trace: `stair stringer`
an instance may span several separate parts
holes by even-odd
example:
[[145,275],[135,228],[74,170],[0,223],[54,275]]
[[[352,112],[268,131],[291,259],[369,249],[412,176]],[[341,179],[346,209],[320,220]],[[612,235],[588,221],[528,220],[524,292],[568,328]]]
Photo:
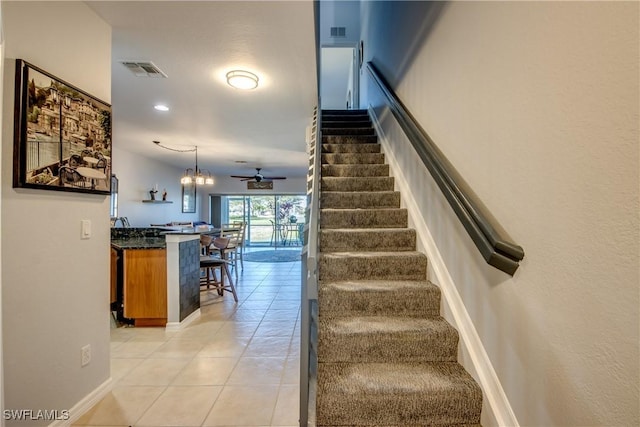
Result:
[[[407,209],[410,227],[415,229],[417,237],[417,250],[425,253],[429,260],[427,273],[429,281],[440,287],[442,294],[441,302],[442,306],[441,315],[458,330],[460,339],[458,361],[480,385],[484,398],[482,403],[481,424],[486,427],[493,426],[520,426],[499,379],[456,286],[414,197],[410,186],[391,148],[391,144],[384,131],[375,109],[369,103],[368,112],[389,168],[390,174],[395,180],[395,190],[401,193],[401,206]],[[386,108],[384,114],[392,114]]]

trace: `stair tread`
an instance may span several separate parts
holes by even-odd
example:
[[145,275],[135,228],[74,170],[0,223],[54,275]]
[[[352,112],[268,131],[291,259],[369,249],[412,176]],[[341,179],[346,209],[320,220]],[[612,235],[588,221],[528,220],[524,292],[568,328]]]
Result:
[[369,279],[365,280],[344,280],[322,281],[318,282],[320,287],[334,287],[346,291],[351,291],[360,292],[364,291],[383,292],[393,292],[401,288],[433,290],[439,290],[439,287],[427,280],[384,280]]
[[374,252],[370,251],[339,251],[334,252],[319,252],[320,257],[331,258],[377,258],[381,257],[400,258],[422,258],[426,259],[426,255],[424,253],[417,251],[405,251],[401,252],[389,251],[378,251]]
[[318,364],[318,402],[317,425],[436,425],[479,424],[482,404],[482,392],[471,376],[456,362],[329,362]]
[[338,334],[358,335],[403,333],[412,332],[420,334],[424,334],[434,331],[451,332],[455,333],[455,329],[446,320],[440,316],[430,316],[422,318],[386,316],[374,315],[376,316],[338,316],[326,318],[320,317],[320,323],[321,327],[326,332]]

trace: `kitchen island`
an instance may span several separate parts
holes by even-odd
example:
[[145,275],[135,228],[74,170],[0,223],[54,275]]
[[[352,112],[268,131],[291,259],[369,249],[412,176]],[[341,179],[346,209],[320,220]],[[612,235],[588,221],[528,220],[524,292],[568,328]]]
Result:
[[160,228],[113,228],[111,234],[112,290],[112,303],[120,319],[136,326],[161,326],[174,329],[199,316],[199,233],[194,232],[188,233],[176,230],[168,230]]

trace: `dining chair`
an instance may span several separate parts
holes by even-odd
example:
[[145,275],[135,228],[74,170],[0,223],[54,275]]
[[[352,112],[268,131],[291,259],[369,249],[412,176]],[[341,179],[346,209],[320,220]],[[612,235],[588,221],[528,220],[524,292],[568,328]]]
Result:
[[80,175],[78,171],[70,167],[66,166],[61,166],[59,172],[59,176],[62,183],[75,187],[82,188],[87,188],[87,181]]
[[[227,260],[217,257],[212,254],[212,247],[221,251],[227,247],[229,243],[229,239],[224,237],[219,237],[213,238],[208,235],[201,235],[200,238],[202,253],[200,257],[200,269],[204,272],[204,276],[201,275],[200,282],[201,287],[206,286],[205,290],[210,289],[212,285],[217,291],[220,296],[223,296],[225,290],[230,291],[232,294],[236,303],[238,302],[238,298],[232,277],[228,267],[229,263]],[[218,280],[214,271],[220,268],[220,280]],[[225,286],[225,275],[228,282]]]
[[221,257],[227,260],[233,268],[236,281],[238,280],[238,262],[242,270],[243,268],[243,259],[242,261],[245,223],[243,222],[235,222],[231,224],[223,224],[221,227],[221,236],[229,238],[229,243],[227,247],[221,251]]

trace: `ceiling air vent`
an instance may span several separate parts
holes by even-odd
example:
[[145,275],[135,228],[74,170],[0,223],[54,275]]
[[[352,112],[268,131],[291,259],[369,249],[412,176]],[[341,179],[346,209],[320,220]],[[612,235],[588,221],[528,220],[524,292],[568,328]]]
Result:
[[330,36],[333,37],[345,37],[346,35],[346,27],[331,27],[330,30]]
[[135,61],[121,61],[122,64],[133,73],[136,77],[159,78],[167,78],[167,75],[151,62]]

